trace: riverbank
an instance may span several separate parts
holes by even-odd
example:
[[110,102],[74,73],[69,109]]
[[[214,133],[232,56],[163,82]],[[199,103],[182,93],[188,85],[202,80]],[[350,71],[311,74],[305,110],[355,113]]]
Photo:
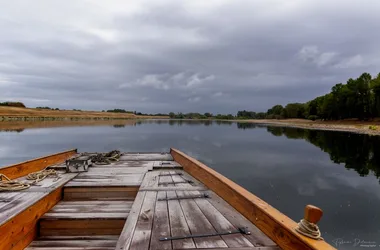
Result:
[[289,127],[320,130],[335,131],[349,132],[363,134],[376,135],[380,135],[380,120],[370,121],[347,120],[337,121],[314,121],[303,119],[290,119],[278,120],[264,119],[262,120],[234,120],[235,122],[246,123],[252,123],[256,124],[276,126]]
[[62,121],[79,120],[109,120],[132,119],[146,119],[165,118],[169,118],[162,116],[150,116],[136,115],[132,113],[114,113],[110,112],[88,111],[59,110],[40,109],[28,108],[8,107],[4,107],[0,106],[0,122],[9,121],[53,121],[58,120]]

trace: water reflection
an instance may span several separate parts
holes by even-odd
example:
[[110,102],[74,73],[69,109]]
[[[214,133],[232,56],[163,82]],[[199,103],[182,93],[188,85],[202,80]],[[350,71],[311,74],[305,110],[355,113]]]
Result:
[[275,127],[267,127],[268,132],[275,136],[284,136],[289,139],[303,139],[312,144],[318,147],[323,151],[329,154],[331,161],[338,164],[345,164],[346,169],[353,169],[361,176],[366,176],[372,173],[378,178],[380,177],[380,137],[376,136],[362,135],[329,131],[309,130],[295,128]]

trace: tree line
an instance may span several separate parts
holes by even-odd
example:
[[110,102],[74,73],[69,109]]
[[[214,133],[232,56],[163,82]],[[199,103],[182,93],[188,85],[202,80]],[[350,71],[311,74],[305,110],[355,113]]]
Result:
[[357,118],[361,120],[368,120],[376,117],[380,117],[380,73],[374,78],[368,73],[364,73],[355,79],[350,78],[345,84],[339,83],[332,87],[331,92],[325,95],[316,98],[305,103],[289,103],[284,107],[281,105],[276,105],[264,112],[258,113],[250,111],[239,111],[237,114],[237,118],[242,119],[275,119],[298,118],[314,120],[318,119],[329,120],[336,120],[352,118]]
[[21,102],[0,102],[0,106],[3,106],[16,107],[26,108],[26,106]]
[[170,111],[169,116],[171,119],[216,119],[227,120],[231,120],[236,118],[234,115],[230,114],[219,114],[215,115],[211,113],[207,112],[203,114],[199,113],[178,113],[171,112]]

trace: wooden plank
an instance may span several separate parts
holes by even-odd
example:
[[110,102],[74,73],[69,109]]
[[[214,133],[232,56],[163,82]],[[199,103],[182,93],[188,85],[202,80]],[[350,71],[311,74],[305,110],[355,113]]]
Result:
[[20,213],[40,200],[46,195],[40,192],[25,192],[19,191],[21,192],[0,192],[0,199],[3,201],[0,201],[0,225],[3,225],[15,217]]
[[[170,200],[166,203],[168,203],[169,214],[170,224],[171,235],[172,237],[176,236],[180,236],[189,235],[191,234],[180,204],[178,200]],[[188,239],[185,239],[172,241],[172,244],[173,248],[180,249],[189,249],[194,248],[196,247],[194,242],[192,238]],[[176,192],[174,191],[168,191],[167,194],[167,198],[173,198],[177,197]],[[168,236],[170,235],[165,235]]]
[[21,249],[26,247],[32,240],[33,233],[29,234],[36,229],[39,218],[48,211],[61,199],[62,195],[62,186],[47,195],[29,207],[25,207],[25,210],[19,213],[14,217],[8,221],[4,224],[0,226],[0,232],[5,232],[2,235],[0,243],[0,249],[12,249],[12,247],[17,246],[17,249]]
[[46,240],[40,241],[42,240],[36,240],[38,241],[34,241],[28,246],[31,247],[115,247],[116,245],[117,240]]
[[140,188],[139,191],[207,191],[208,189],[207,187],[201,186],[187,186],[189,185],[183,186],[178,186],[181,184],[176,184],[176,186],[158,187],[144,188]]
[[[48,177],[32,186],[28,189],[23,191],[24,192],[49,192],[52,190],[56,189],[57,187],[65,185],[66,183],[70,181],[78,175],[77,173],[58,173],[58,179],[55,177]],[[27,180],[26,177],[22,177],[17,179],[19,181],[27,183],[31,183],[31,181]]]
[[29,247],[25,249],[28,250],[114,250],[114,247],[79,247],[44,247]]
[[127,153],[129,154],[124,154],[120,157],[120,161],[172,161],[173,159],[171,155],[172,154],[164,153]]
[[38,158],[20,163],[0,168],[0,173],[5,175],[11,179],[15,179],[33,172],[39,171],[51,165],[57,164],[63,162],[70,157],[77,154],[77,149],[72,149],[74,150],[70,150]]
[[137,194],[140,186],[127,186],[123,187],[64,187],[64,201],[77,200],[87,200],[106,199],[110,199],[114,200],[119,199],[126,199],[124,200],[133,199]]
[[150,250],[159,250],[157,249],[165,250],[172,249],[172,245],[170,241],[159,241],[160,238],[170,235],[170,226],[169,221],[168,206],[166,201],[159,201],[158,199],[166,199],[166,192],[161,191],[157,193],[157,199],[155,208],[154,212],[153,225],[150,243]]
[[211,191],[207,193],[210,195],[211,199],[207,200],[228,220],[234,225],[244,226],[247,227],[251,234],[245,236],[248,240],[256,246],[276,246],[276,243],[274,242],[260,230],[247,219],[243,216],[234,208],[221,198],[213,192]]
[[154,169],[158,169],[156,170],[163,169],[182,169],[182,166],[177,163],[178,162],[172,161],[154,161],[153,168]]
[[138,193],[134,202],[132,208],[121,233],[116,247],[117,250],[125,250],[129,249],[134,231],[136,227],[137,223],[140,213],[143,202],[146,194],[146,192],[138,192]]
[[[282,250],[278,247],[273,247],[274,246],[270,247],[240,247],[234,248],[236,247],[231,248],[227,248],[229,250]],[[226,250],[226,248],[201,248],[197,248],[197,250]],[[178,249],[173,249],[176,250],[180,250]]]
[[158,187],[159,178],[161,177],[157,176],[161,173],[158,171],[150,171],[152,172],[147,172],[144,177],[140,187],[140,191],[141,189],[150,188],[154,188]]
[[61,236],[76,235],[74,236],[83,235],[119,235],[121,232],[125,223],[125,219],[112,219],[109,218],[105,219],[79,219],[75,220],[71,219],[47,220],[45,219],[40,221],[40,236]]
[[88,235],[84,236],[45,236],[39,237],[38,241],[39,240],[115,240],[115,247],[116,245],[116,241],[118,240],[119,236],[115,235]]
[[22,250],[31,242],[38,236],[38,229],[37,227],[33,227],[24,237],[12,246],[11,250]]
[[[203,234],[214,233],[216,232],[214,228],[204,215],[197,205],[194,200],[190,199],[183,199],[185,200],[180,200],[180,204],[188,225],[191,232],[191,234]],[[220,236],[211,236],[213,237],[193,238],[197,248],[208,248],[227,247],[226,243],[224,242]],[[176,191],[178,197],[187,195],[182,191]]]
[[[106,229],[119,228],[124,226],[125,220],[126,219],[97,219],[99,220],[93,219],[82,219],[78,220],[66,219],[55,220],[45,219],[41,219],[39,225],[41,230],[44,229],[70,229],[68,230],[75,229],[81,229],[85,228],[92,229]],[[103,234],[101,235],[105,235],[107,234]],[[43,234],[46,235],[48,234]]]
[[141,209],[140,213],[131,243],[130,249],[137,250],[144,250],[149,249],[149,246],[152,229],[153,221],[157,192],[150,191],[146,193]]
[[184,170],[203,183],[235,208],[239,212],[247,218],[282,248],[287,250],[298,249],[336,249],[324,241],[320,241],[311,239],[300,234],[294,230],[298,224],[259,198],[222,175],[196,160],[175,149],[171,149],[171,153],[173,157],[179,164],[183,166]]
[[[229,222],[209,201],[209,199],[193,199],[196,203],[205,216],[215,229],[218,232],[222,232],[235,231],[240,226],[245,226],[243,225],[234,225]],[[221,236],[222,238],[229,247],[251,247],[254,245],[241,234],[234,234],[232,235],[227,235]],[[187,195],[200,195],[201,193],[197,191],[193,192],[183,192]]]
[[61,213],[63,212],[58,213],[52,212],[46,213],[43,217],[43,219],[49,220],[50,219],[55,219],[53,220],[62,219],[68,219],[72,220],[87,219],[126,219],[129,213],[127,212],[120,212],[112,211],[106,212],[108,211],[102,212],[80,213]]

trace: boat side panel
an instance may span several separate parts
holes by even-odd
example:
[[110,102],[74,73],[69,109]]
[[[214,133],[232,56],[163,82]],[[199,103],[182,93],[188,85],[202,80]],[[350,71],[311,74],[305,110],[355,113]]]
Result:
[[299,234],[295,231],[296,223],[292,220],[259,198],[227,178],[198,161],[175,149],[171,149],[171,153],[175,161],[182,165],[183,169],[201,182],[221,197],[254,224],[267,235],[283,249],[287,249],[291,250],[296,249],[336,249],[324,241],[313,240]]
[[0,245],[0,249],[23,249],[33,240],[36,235],[38,219],[42,216],[53,207],[61,200],[62,194],[62,186],[47,195],[43,198],[16,216],[11,220],[1,226],[0,227],[1,238]]
[[74,149],[72,150],[66,151],[51,155],[31,160],[13,165],[0,168],[0,173],[5,175],[11,179],[15,179],[33,172],[40,171],[48,166],[60,163],[64,161],[71,156],[76,154],[78,150]]

